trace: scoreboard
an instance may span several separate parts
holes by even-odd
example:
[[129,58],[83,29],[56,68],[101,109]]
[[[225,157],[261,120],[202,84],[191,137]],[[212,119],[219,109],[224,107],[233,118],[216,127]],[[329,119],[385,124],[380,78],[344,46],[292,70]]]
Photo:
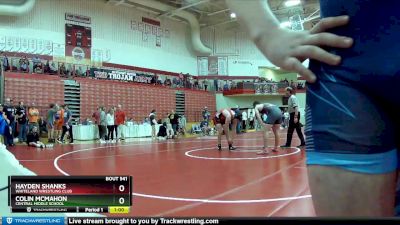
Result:
[[62,212],[85,213],[128,213],[132,202],[132,176],[116,176],[111,176],[13,176],[9,176],[9,193],[8,204],[13,212],[49,213],[53,212],[58,213]]

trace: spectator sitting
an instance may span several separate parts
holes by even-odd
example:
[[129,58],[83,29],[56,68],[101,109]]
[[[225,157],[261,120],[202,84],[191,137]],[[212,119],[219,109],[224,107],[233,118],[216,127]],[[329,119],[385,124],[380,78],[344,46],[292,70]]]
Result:
[[209,122],[207,120],[203,120],[200,124],[200,128],[202,129],[204,135],[209,135],[211,130],[211,128],[209,126]]
[[44,66],[43,73],[48,74],[50,73],[50,67],[49,60],[47,60],[45,65]]
[[33,67],[33,72],[36,73],[43,73],[43,65],[39,57],[37,56],[36,56],[32,59]]
[[62,63],[59,68],[59,72],[60,76],[66,76],[67,75],[67,71],[65,66],[64,63]]
[[167,138],[173,138],[174,134],[174,130],[173,130],[171,122],[169,116],[168,112],[166,115],[166,118],[163,119],[163,124],[166,123],[167,129]]
[[24,57],[23,57],[19,60],[20,70],[23,72],[29,72],[29,62],[27,58],[26,57],[25,55]]
[[80,65],[75,71],[75,75],[78,76],[84,77],[86,74],[87,73],[83,71]]
[[163,140],[167,139],[167,124],[165,122],[161,125],[163,126],[160,126],[159,131],[157,135],[158,138],[161,139],[165,139]]
[[65,72],[66,77],[69,77],[74,75],[75,71],[74,72],[71,68],[71,64],[68,64],[65,66],[66,70],[66,74]]
[[39,134],[42,134],[44,131],[44,133],[48,133],[47,124],[47,122],[42,118],[44,117],[40,117],[39,121],[38,119],[39,129]]
[[49,73],[52,74],[56,74],[58,70],[56,66],[54,61],[52,61],[49,67]]
[[27,135],[27,142],[28,146],[30,146],[40,148],[45,148],[45,144],[39,141],[39,137],[38,128],[34,126],[29,132]]

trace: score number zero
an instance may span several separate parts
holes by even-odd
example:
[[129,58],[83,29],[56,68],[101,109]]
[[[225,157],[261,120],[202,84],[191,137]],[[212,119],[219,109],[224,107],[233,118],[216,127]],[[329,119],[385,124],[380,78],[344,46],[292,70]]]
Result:
[[[125,203],[125,198],[124,197],[120,197],[118,200],[118,203],[122,205]],[[124,192],[125,190],[125,186],[123,185],[119,185],[118,189],[120,192]]]
[[[126,176],[108,176],[104,179],[107,181],[128,181],[128,177]],[[119,185],[118,187],[118,191],[120,192],[124,192],[125,190],[125,186],[123,185]],[[125,199],[124,197],[120,197],[118,200],[118,203],[122,205],[125,203]]]

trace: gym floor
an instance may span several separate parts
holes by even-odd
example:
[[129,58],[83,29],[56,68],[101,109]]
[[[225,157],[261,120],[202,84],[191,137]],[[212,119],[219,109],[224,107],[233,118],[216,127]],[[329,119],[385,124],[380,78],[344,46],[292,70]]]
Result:
[[[53,149],[38,149],[22,145],[18,145],[10,149],[25,167],[40,175],[133,175],[133,204],[129,216],[171,216],[262,217],[268,216],[281,217],[288,217],[315,216],[307,181],[307,172],[304,161],[305,157],[304,151],[297,148],[280,149],[278,153],[271,153],[267,155],[256,155],[262,145],[262,132],[252,132],[238,135],[234,145],[238,147],[236,151],[228,151],[226,141],[223,142],[223,151],[216,150],[216,136],[210,136],[162,141],[153,141],[149,139],[131,139],[125,142],[112,144],[82,143],[73,145],[55,145]],[[293,135],[292,147],[300,144],[297,135]],[[281,130],[281,144],[285,144],[286,130]],[[273,138],[269,138],[269,143],[273,143]]]

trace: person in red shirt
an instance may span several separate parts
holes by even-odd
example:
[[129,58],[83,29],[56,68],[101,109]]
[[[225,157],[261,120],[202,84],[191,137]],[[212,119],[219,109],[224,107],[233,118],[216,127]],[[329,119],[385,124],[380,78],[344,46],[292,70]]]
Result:
[[101,130],[100,123],[100,107],[98,107],[94,113],[92,115],[93,119],[94,117],[95,123],[98,127],[99,132]]
[[231,123],[233,128],[237,127],[238,118],[236,117],[235,112],[230,109],[222,109],[218,111],[217,111],[213,119],[214,124],[218,132],[218,150],[222,151],[221,142],[223,132],[225,133],[227,141],[229,146],[229,150],[234,150],[236,149],[233,145],[234,136],[233,136],[235,132],[230,131],[229,127]]
[[[115,127],[116,132],[117,140],[125,140],[124,125],[126,120],[126,116],[124,111],[122,111],[122,106],[120,105],[118,105],[118,107],[115,113],[115,123],[116,129]],[[120,136],[118,136],[118,134],[119,132]]]

